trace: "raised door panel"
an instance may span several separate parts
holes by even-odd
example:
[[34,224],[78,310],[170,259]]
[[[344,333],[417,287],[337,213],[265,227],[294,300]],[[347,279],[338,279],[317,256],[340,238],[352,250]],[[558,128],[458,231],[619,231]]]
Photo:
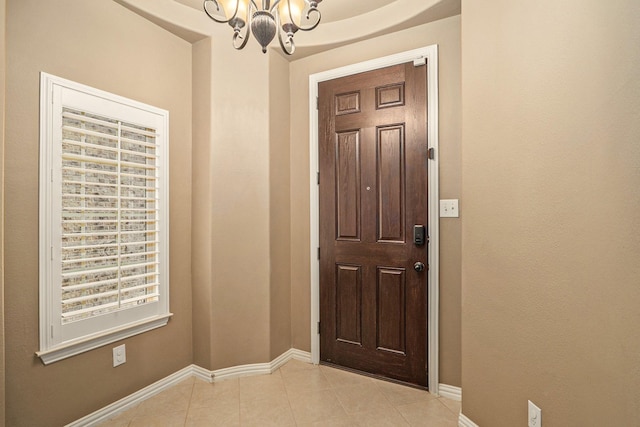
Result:
[[404,125],[377,127],[377,170],[378,192],[378,242],[388,242],[405,243],[405,170],[404,166],[405,158]]
[[406,354],[406,273],[404,269],[398,268],[378,267],[377,272],[377,296],[376,300],[377,348],[379,350],[404,355]]
[[360,266],[338,264],[336,267],[336,317],[335,321],[336,327],[336,337],[338,341],[351,344],[361,345],[362,341],[362,271]]
[[360,157],[360,131],[355,131],[337,133],[335,150],[336,184],[335,196],[336,216],[336,239],[343,240],[359,241],[361,234],[361,192],[360,182],[361,178]]

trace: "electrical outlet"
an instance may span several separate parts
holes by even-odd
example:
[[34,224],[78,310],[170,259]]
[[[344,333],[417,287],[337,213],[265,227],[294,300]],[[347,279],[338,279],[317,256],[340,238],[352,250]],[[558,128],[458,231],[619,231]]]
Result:
[[113,348],[113,367],[116,367],[126,362],[126,349],[125,344],[120,345],[120,346]]
[[534,404],[530,401],[528,401],[528,427],[541,427],[541,409]]

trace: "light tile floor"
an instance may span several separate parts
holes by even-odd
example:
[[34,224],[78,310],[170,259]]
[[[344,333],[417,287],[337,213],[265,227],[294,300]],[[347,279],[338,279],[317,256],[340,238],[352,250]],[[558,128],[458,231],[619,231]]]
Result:
[[212,384],[193,378],[186,380],[103,423],[100,427],[205,426],[409,426],[456,427],[461,402],[436,397],[427,392],[371,378],[324,366],[317,366],[292,360],[270,375],[244,377],[216,382]]

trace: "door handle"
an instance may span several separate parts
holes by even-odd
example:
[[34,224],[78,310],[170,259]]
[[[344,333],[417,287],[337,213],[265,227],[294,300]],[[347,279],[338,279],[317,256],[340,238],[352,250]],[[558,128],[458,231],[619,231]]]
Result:
[[425,264],[421,262],[418,262],[414,263],[414,270],[418,272],[421,272],[425,270]]

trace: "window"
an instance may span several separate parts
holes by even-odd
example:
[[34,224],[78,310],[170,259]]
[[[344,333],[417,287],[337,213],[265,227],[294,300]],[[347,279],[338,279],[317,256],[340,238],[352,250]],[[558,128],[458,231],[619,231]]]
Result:
[[37,353],[46,364],[167,324],[169,317],[168,284],[168,112],[43,73],[41,79],[40,197],[40,349]]

